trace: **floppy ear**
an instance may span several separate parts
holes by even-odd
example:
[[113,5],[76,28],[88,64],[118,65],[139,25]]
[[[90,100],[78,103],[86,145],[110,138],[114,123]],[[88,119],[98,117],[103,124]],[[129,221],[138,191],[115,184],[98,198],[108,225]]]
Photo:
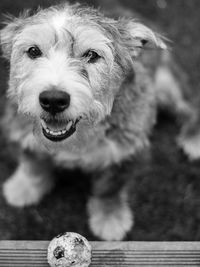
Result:
[[14,38],[18,32],[19,32],[23,24],[23,19],[21,18],[17,18],[10,15],[9,15],[5,17],[7,18],[6,19],[4,23],[4,28],[0,30],[0,43],[2,51],[3,57],[4,57],[9,60],[11,55],[13,43]]
[[125,30],[127,35],[129,36],[126,36],[129,48],[131,50],[132,56],[136,57],[143,51],[141,50],[147,48],[160,49],[167,49],[167,47],[163,40],[164,38],[160,35],[141,23],[140,23],[133,21],[128,21],[125,25]]

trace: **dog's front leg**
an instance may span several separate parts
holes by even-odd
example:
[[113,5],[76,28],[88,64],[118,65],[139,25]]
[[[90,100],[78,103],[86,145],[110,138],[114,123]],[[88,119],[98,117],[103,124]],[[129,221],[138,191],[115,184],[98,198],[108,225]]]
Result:
[[51,165],[50,160],[44,155],[39,155],[29,151],[24,151],[20,159],[19,165],[13,175],[4,183],[3,188],[3,193],[8,203],[13,206],[20,207],[36,204],[41,200],[43,196],[51,190],[53,186],[53,181],[51,171]]
[[132,212],[128,204],[128,199],[126,185],[124,180],[120,178],[120,176],[115,168],[111,168],[97,174],[99,175],[93,178],[93,196],[89,200],[88,204],[89,222],[90,227],[93,233],[98,237],[103,240],[121,240],[125,237],[126,233],[130,230],[133,224],[133,217]]

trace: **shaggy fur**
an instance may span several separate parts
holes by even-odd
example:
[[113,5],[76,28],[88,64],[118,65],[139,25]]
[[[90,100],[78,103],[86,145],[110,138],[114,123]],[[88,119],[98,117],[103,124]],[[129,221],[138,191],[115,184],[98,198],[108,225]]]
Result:
[[[146,26],[132,19],[114,19],[106,17],[96,10],[79,6],[66,4],[38,11],[34,16],[26,12],[18,18],[9,18],[6,26],[1,31],[1,44],[4,57],[10,61],[10,76],[8,92],[8,104],[2,124],[11,141],[18,143],[22,153],[18,168],[4,185],[3,191],[7,201],[11,205],[21,207],[38,203],[46,193],[50,191],[53,186],[52,165],[62,165],[68,168],[80,168],[93,173],[93,194],[88,203],[89,225],[94,234],[103,240],[119,240],[123,238],[133,225],[133,216],[128,204],[127,187],[127,181],[120,179],[118,169],[121,163],[149,146],[148,136],[155,122],[157,106],[161,104],[170,108],[183,117],[184,121],[190,121],[194,114],[193,110],[183,98],[180,89],[180,84],[176,78],[172,67],[173,62],[161,37]],[[62,112],[52,114],[42,108],[39,98],[44,91],[62,91],[70,95],[70,106]],[[69,127],[69,123],[73,125],[74,133],[62,140],[51,141],[44,133],[44,128],[50,129],[51,137],[61,133],[63,128]],[[36,47],[40,49],[41,55],[32,59],[28,53],[31,47]],[[94,61],[90,60],[88,50],[98,56]],[[179,140],[185,143],[185,131]],[[190,154],[195,154],[190,148]]]

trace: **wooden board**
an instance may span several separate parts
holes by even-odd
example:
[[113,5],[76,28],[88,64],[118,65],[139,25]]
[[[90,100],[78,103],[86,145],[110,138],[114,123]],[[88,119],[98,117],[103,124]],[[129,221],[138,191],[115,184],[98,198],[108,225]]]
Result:
[[[200,242],[91,242],[93,250],[92,262],[91,267],[113,267],[118,266],[122,267],[139,266],[200,266]],[[48,241],[0,241],[0,267],[48,267],[46,258]]]

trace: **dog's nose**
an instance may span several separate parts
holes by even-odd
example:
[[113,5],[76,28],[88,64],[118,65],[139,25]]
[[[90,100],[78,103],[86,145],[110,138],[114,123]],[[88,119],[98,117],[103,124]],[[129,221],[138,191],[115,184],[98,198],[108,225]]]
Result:
[[70,103],[70,95],[67,93],[63,91],[57,90],[47,90],[40,93],[39,97],[39,101],[41,106],[44,110],[53,114],[55,114],[63,111],[69,107]]

